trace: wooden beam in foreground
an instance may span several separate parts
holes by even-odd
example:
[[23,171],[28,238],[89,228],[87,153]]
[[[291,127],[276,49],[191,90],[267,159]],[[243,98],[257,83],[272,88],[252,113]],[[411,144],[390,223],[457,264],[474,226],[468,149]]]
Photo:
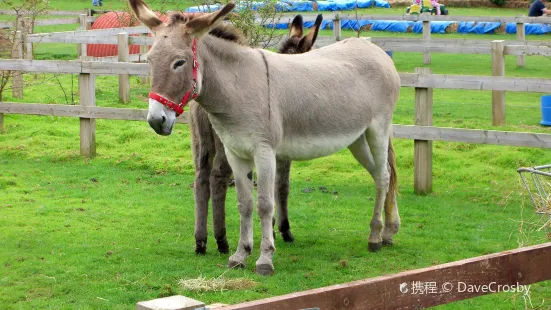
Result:
[[[543,244],[477,257],[431,267],[337,285],[255,301],[219,308],[225,310],[235,309],[246,310],[283,309],[287,310],[313,308],[330,309],[417,309],[439,305],[493,293],[487,290],[497,290],[498,285],[508,285],[510,290],[511,285],[526,285],[551,279],[551,242]],[[436,292],[414,294],[412,283],[430,284],[434,282],[436,286]],[[479,287],[479,291],[468,290],[469,285]],[[483,284],[487,286],[485,292]]]

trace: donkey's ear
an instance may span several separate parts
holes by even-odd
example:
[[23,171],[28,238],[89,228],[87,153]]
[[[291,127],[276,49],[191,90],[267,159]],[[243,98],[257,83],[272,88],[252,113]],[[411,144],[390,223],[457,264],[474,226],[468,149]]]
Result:
[[160,28],[164,27],[164,24],[146,4],[141,0],[129,0],[130,5],[134,13],[139,20],[150,29],[154,32],[157,32]]
[[293,37],[302,38],[303,34],[303,19],[301,15],[296,15],[291,24],[290,31],[290,37]]
[[196,17],[185,24],[185,32],[195,37],[200,37],[207,33],[220,21],[234,9],[236,3],[230,2],[223,7],[219,10],[215,12]]
[[298,49],[302,52],[306,52],[310,50],[313,46],[317,38],[320,27],[323,19],[322,14],[319,14],[317,17],[313,27],[311,28],[306,36],[301,39],[298,45]]

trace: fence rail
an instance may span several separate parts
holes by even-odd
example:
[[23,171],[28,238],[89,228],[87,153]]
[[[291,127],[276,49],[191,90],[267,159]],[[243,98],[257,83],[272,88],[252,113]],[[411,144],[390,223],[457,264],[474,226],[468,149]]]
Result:
[[[300,292],[223,307],[219,310],[256,310],[271,309],[275,310],[292,309],[360,309],[364,310],[375,309],[420,309],[444,304],[494,293],[498,285],[506,286],[510,289],[512,285],[527,285],[551,279],[551,264],[547,264],[551,258],[551,243],[544,243],[539,245],[491,254],[440,265],[357,281]],[[421,294],[414,287],[415,283],[420,283],[424,288],[426,283],[435,283],[436,289],[432,292]],[[486,286],[486,290],[461,290],[460,283],[479,287]],[[487,288],[493,284],[493,288]]]

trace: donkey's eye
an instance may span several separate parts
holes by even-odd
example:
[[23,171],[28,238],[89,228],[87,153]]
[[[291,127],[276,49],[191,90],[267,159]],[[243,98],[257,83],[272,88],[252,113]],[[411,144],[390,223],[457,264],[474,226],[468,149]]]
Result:
[[174,64],[173,69],[176,69],[181,66],[184,65],[185,61],[186,60],[180,60],[178,61]]

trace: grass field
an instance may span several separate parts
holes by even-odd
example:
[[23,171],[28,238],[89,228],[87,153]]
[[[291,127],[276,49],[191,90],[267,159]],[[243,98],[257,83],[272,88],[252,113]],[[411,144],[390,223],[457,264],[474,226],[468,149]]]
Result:
[[[551,151],[532,148],[490,146],[441,142],[434,142],[434,192],[426,197],[413,194],[413,140],[394,139],[397,156],[400,195],[398,199],[403,226],[393,247],[374,254],[367,252],[367,236],[374,195],[373,182],[346,150],[322,159],[294,163],[292,168],[289,218],[296,242],[286,245],[278,236],[274,260],[276,275],[267,278],[254,275],[254,263],[259,253],[260,228],[255,215],[255,247],[245,270],[226,270],[227,256],[217,254],[214,239],[210,236],[207,256],[195,256],[193,232],[193,170],[187,125],[177,125],[173,135],[165,137],[156,136],[145,122],[97,120],[97,157],[91,160],[79,157],[79,120],[72,118],[5,115],[5,131],[0,137],[0,309],[133,309],[137,301],[180,294],[206,302],[235,303],[434,265],[546,241],[545,235],[527,224],[538,221],[520,185],[516,171],[518,167],[549,163]],[[550,133],[549,129],[540,126],[539,94],[507,93],[507,126],[491,127],[491,92],[480,91],[434,90],[434,122],[436,126]],[[3,100],[40,103],[78,104],[77,75],[28,75],[24,78],[29,85],[22,100],[11,99],[9,91]],[[433,54],[432,70],[437,73],[491,75],[490,56]],[[116,77],[97,77],[97,105],[147,108],[146,98],[149,87],[132,78],[132,103],[125,105],[118,104]],[[438,307],[442,309],[523,309],[525,304],[521,295],[502,293]],[[256,283],[253,287],[220,291],[197,292],[183,289],[178,284],[180,279],[200,278],[250,279]],[[526,69],[515,68],[515,57],[507,57],[506,75],[548,78],[551,71],[551,58],[528,56]],[[394,118],[395,124],[414,124],[414,91],[403,87]],[[76,59],[76,46],[42,44],[36,49],[38,59]],[[232,251],[237,247],[239,225],[235,189],[231,188],[228,195],[228,237]],[[547,309],[551,308],[551,280],[532,286],[532,308]],[[418,53],[393,53],[399,72],[411,72],[422,65],[422,55]],[[88,1],[51,2],[64,10],[88,7]],[[512,38],[506,35],[476,36],[447,35],[445,37]],[[40,31],[71,30],[69,26],[43,27]],[[486,15],[509,15],[510,11],[487,10]],[[325,194],[317,189],[321,185],[338,194]],[[390,36],[386,33],[368,32],[364,35]],[[314,187],[312,194],[302,190]]]

